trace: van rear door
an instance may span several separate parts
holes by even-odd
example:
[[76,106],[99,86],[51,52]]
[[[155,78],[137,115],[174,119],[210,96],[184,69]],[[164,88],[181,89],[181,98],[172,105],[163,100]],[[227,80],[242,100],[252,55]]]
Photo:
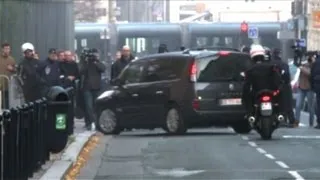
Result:
[[195,84],[196,99],[198,106],[198,110],[203,111],[208,111],[212,110],[217,111],[229,110],[242,108],[241,101],[242,88],[244,79],[243,75],[246,70],[251,67],[251,60],[249,56],[245,54],[234,52],[220,52],[213,56],[210,56],[198,59],[195,62],[197,70],[197,76]]

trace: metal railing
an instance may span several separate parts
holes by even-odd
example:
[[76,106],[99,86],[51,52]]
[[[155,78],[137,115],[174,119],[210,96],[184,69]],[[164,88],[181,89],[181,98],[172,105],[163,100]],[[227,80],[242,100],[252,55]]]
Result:
[[26,180],[33,175],[33,173],[43,165],[49,158],[50,152],[48,148],[49,147],[48,140],[50,134],[46,133],[48,128],[47,116],[47,106],[46,99],[41,99],[31,103],[25,104],[16,108],[12,108],[9,110],[4,110],[0,118],[1,144],[0,142],[1,150],[1,155],[0,159],[1,163],[1,180],[16,179]]

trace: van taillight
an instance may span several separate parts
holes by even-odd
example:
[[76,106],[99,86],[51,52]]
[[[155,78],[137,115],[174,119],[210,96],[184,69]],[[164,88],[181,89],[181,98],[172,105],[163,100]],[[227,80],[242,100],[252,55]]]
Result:
[[228,51],[220,51],[219,54],[221,56],[226,56],[230,54],[230,52]]
[[197,67],[195,62],[193,62],[192,66],[191,64],[190,73],[190,80],[191,82],[195,82],[196,80],[197,71]]
[[198,110],[199,108],[199,100],[198,99],[194,99],[192,102],[192,106],[194,110]]

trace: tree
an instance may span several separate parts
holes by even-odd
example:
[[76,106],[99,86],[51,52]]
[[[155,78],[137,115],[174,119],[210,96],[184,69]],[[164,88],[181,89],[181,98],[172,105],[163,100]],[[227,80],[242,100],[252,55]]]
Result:
[[98,9],[100,1],[96,0],[75,0],[74,3],[74,13],[75,21],[80,22],[95,22],[101,17],[101,13],[99,13]]

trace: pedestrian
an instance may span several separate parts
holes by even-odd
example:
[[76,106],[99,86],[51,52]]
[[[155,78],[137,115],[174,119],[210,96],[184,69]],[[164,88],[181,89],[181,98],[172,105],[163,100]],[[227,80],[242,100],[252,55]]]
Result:
[[60,66],[60,61],[58,61],[57,50],[53,48],[51,48],[48,53],[49,53],[47,59],[45,60],[41,60],[39,69],[41,76],[45,81],[48,87],[57,86],[61,86],[62,84],[62,77],[61,79],[62,72]]
[[95,130],[95,123],[97,123],[97,119],[96,114],[94,110],[94,104],[95,100],[98,96],[101,88],[101,80],[102,74],[106,69],[105,65],[100,61],[99,51],[96,49],[92,49],[88,57],[84,57],[87,56],[83,54],[84,58],[81,62],[80,70],[80,74],[82,77],[83,81],[81,89],[82,89],[84,99],[85,107],[85,127],[89,130]]
[[9,108],[9,86],[10,80],[8,79],[15,71],[15,64],[16,64],[14,59],[11,55],[11,47],[9,43],[3,43],[1,47],[0,62],[0,75],[2,75],[5,77],[1,77],[0,80],[1,97],[2,103],[2,107],[0,108]]
[[26,103],[31,102],[41,98],[47,94],[48,90],[46,86],[46,82],[42,79],[39,70],[39,61],[34,59],[33,57],[34,50],[34,46],[30,43],[27,42],[22,45],[21,50],[22,48],[23,57],[21,62],[18,67],[18,73],[23,92]]
[[115,79],[121,72],[127,64],[131,62],[134,58],[134,57],[131,53],[130,47],[126,45],[122,47],[121,58],[117,61],[116,61],[112,64],[111,71],[111,80]]
[[305,101],[305,98],[307,98],[307,102],[309,117],[309,126],[311,127],[313,126],[314,118],[315,107],[314,106],[314,93],[311,89],[310,79],[311,69],[312,64],[315,62],[315,56],[313,55],[309,55],[306,63],[302,65],[298,68],[299,78],[297,83],[298,85],[296,101],[295,114],[295,119],[299,122],[300,118],[301,111]]
[[73,87],[76,85],[74,84],[77,79],[79,79],[80,75],[79,76],[79,71],[77,63],[75,61],[74,55],[71,51],[67,50],[64,53],[64,61],[59,64],[62,66],[60,66],[64,76],[63,82],[63,86],[66,87]]

